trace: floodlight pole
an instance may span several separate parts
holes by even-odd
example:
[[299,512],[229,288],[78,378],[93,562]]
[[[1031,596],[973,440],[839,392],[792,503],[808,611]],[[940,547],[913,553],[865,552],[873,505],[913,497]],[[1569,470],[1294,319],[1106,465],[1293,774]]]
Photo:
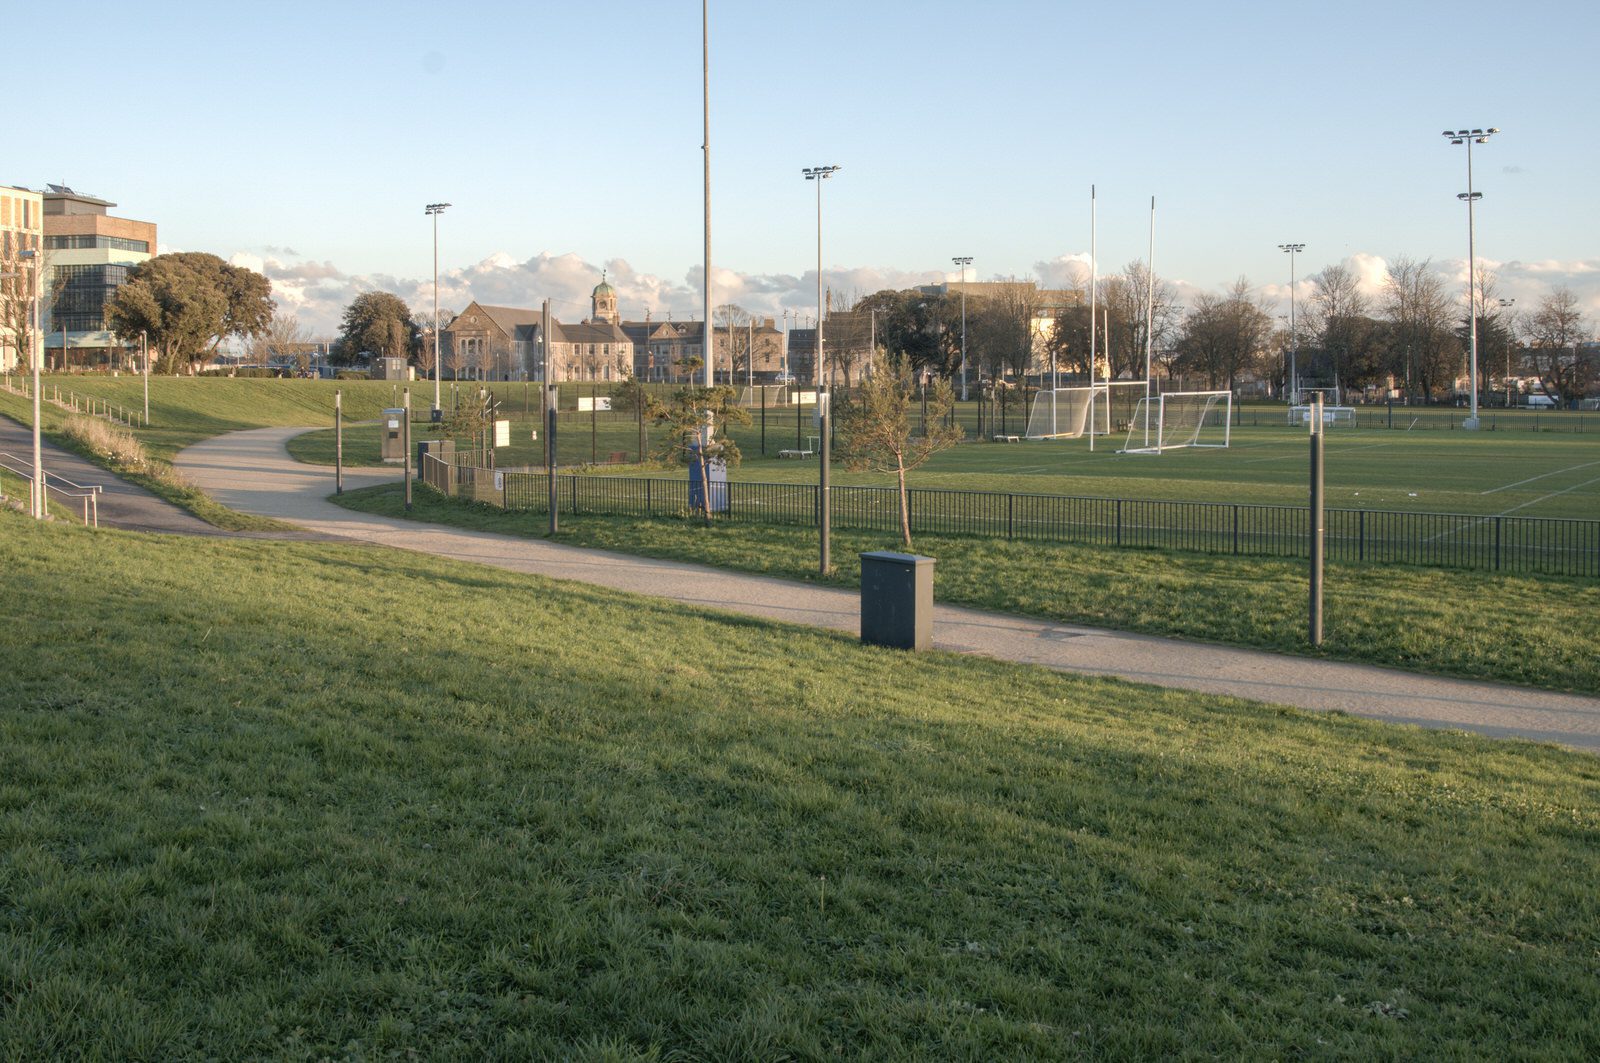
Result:
[[1155,279],[1153,266],[1156,198],[1152,195],[1151,200],[1149,238],[1149,247],[1147,265],[1146,333],[1145,354],[1145,377],[1146,399],[1150,397],[1153,339],[1153,302]]
[[141,330],[141,351],[143,359],[143,392],[144,404],[143,417],[144,427],[149,428],[149,397],[150,365],[147,335],[146,330]]
[[1478,289],[1475,260],[1475,233],[1474,204],[1482,195],[1472,190],[1472,145],[1486,143],[1490,136],[1498,132],[1498,128],[1491,127],[1487,129],[1464,129],[1456,131],[1445,130],[1443,134],[1454,145],[1465,145],[1467,150],[1467,192],[1456,197],[1467,203],[1469,222],[1469,336],[1470,416],[1461,426],[1471,431],[1479,428],[1478,393],[1477,293]]
[[[704,272],[703,297],[704,323],[703,336],[706,340],[704,352],[704,386],[709,389],[714,386],[714,335],[712,324],[711,184],[709,117],[709,27],[708,0],[702,0],[703,102],[703,177],[704,217]],[[709,446],[712,439],[711,413],[707,409],[707,424],[702,445]]]
[[1297,358],[1296,303],[1296,274],[1295,269],[1296,255],[1304,250],[1306,245],[1302,243],[1278,244],[1280,250],[1289,255],[1291,278],[1290,298],[1291,302],[1289,348],[1290,363],[1289,370],[1289,405],[1296,405],[1298,397]]
[[[1506,407],[1509,411],[1511,407],[1511,387],[1510,383],[1511,373],[1511,355],[1512,339],[1508,330],[1506,349],[1506,372],[1505,377]],[[1515,299],[1500,298],[1498,302],[1501,310],[1509,310],[1514,303]]]
[[441,366],[439,336],[438,251],[438,215],[452,204],[446,203],[433,203],[426,205],[425,213],[433,218],[433,335],[434,361],[433,370],[435,390],[433,406],[434,416],[438,417],[441,410],[440,377]]
[[816,334],[814,375],[816,383],[820,433],[819,456],[819,495],[818,506],[820,561],[819,573],[826,577],[832,569],[830,556],[831,508],[829,476],[830,452],[830,406],[826,375],[824,371],[824,342],[822,260],[822,183],[842,168],[836,165],[802,168],[804,179],[816,182],[817,204],[817,288],[818,310]]
[[1325,528],[1325,518],[1323,426],[1323,399],[1320,391],[1314,395],[1309,421],[1310,429],[1310,520],[1309,568],[1308,637],[1312,646],[1320,647],[1323,640],[1323,583]]
[[961,336],[961,397],[963,402],[968,401],[967,337],[965,271],[974,259],[970,256],[959,256],[952,259],[953,263],[959,265],[961,272],[961,321],[962,325]]

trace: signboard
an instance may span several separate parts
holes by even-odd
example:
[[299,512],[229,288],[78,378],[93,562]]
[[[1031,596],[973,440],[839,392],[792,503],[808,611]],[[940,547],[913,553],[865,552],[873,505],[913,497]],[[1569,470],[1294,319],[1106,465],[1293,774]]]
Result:
[[494,473],[494,489],[497,491],[504,491],[504,474],[501,470]]
[[494,422],[494,447],[505,447],[510,445],[510,420],[501,419]]
[[579,396],[578,401],[578,412],[607,411],[611,410],[611,398],[607,396],[597,396],[587,397]]

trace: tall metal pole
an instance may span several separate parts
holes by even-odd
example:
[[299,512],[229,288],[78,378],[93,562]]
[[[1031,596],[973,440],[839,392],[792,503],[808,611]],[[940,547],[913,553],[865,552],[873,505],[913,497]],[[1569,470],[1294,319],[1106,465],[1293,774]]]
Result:
[[551,374],[550,302],[547,297],[542,303],[540,336],[543,358],[543,381],[545,389],[546,425],[546,463],[548,494],[549,533],[553,535],[559,531],[558,509],[558,491],[556,474],[557,416],[559,401],[559,387],[552,381]]
[[1482,195],[1473,191],[1472,147],[1475,142],[1481,144],[1500,131],[1495,126],[1487,129],[1465,129],[1454,131],[1446,130],[1443,134],[1454,145],[1465,144],[1467,151],[1467,192],[1457,197],[1467,203],[1469,220],[1469,341],[1470,417],[1461,425],[1465,429],[1476,429],[1480,426],[1478,404],[1478,364],[1477,317],[1478,279],[1476,273],[1474,204]]
[[412,507],[412,468],[411,441],[411,399],[409,386],[403,393],[402,438],[403,460],[404,508],[408,513]]
[[1145,373],[1146,399],[1150,397],[1153,341],[1153,299],[1156,280],[1153,267],[1156,198],[1152,195],[1151,200],[1149,246],[1147,265],[1146,334],[1145,351]]
[[342,389],[336,389],[334,409],[335,429],[335,484],[336,494],[342,494],[343,486],[342,435]]
[[[704,364],[704,378],[707,389],[714,386],[713,356],[714,352],[714,334],[712,330],[712,278],[711,225],[711,179],[709,123],[709,35],[708,0],[702,0],[703,91],[704,241],[704,336],[706,340]],[[710,414],[708,410],[706,436],[702,444],[709,445],[711,441]]]
[[143,419],[144,427],[149,428],[149,390],[150,364],[146,331],[141,330],[141,350],[143,358],[143,378],[144,404]]
[[815,181],[817,190],[817,303],[818,308],[814,374],[816,382],[820,435],[819,458],[819,502],[820,575],[827,576],[831,571],[830,546],[831,505],[829,480],[830,450],[830,406],[826,375],[823,368],[825,362],[822,266],[822,182],[839,170],[840,166],[823,166],[802,169],[805,179]]
[[[441,411],[440,377],[441,371],[438,276],[438,215],[452,204],[446,203],[434,203],[426,205],[425,212],[433,218],[433,307],[434,400],[432,410]],[[435,411],[435,418],[440,415]]]
[[1091,388],[1091,404],[1093,401],[1093,384],[1095,379],[1097,346],[1096,341],[1097,313],[1097,273],[1096,188],[1092,183],[1091,188],[1091,274],[1090,295],[1091,299],[1090,342],[1090,361],[1089,372]]
[[37,248],[22,252],[21,257],[31,257],[33,261],[32,333],[30,339],[32,370],[32,470],[33,478],[29,513],[36,519],[43,519],[47,514],[47,504],[45,496],[45,475],[42,462],[41,421],[41,365],[43,358],[43,339],[40,306],[42,299],[42,275],[43,261],[42,252]]
[[1321,646],[1323,639],[1323,586],[1325,523],[1323,424],[1323,395],[1319,392],[1314,396],[1310,420],[1310,512],[1309,517],[1311,541],[1309,545],[1310,563],[1309,570],[1308,635],[1311,646]]
[[1295,267],[1297,254],[1304,250],[1306,245],[1302,243],[1278,244],[1279,249],[1290,256],[1291,278],[1290,296],[1291,300],[1289,347],[1290,364],[1288,385],[1289,391],[1288,399],[1291,406],[1298,403],[1296,300],[1296,274]]
[[961,268],[961,320],[962,324],[961,337],[961,396],[963,402],[968,400],[967,337],[965,270],[973,261],[972,256],[957,256],[951,260]]

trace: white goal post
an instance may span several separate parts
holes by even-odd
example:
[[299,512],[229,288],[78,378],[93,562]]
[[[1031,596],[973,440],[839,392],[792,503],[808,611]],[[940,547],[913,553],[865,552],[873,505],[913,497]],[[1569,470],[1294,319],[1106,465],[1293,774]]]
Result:
[[1148,394],[1146,381],[1100,381],[1093,384],[1041,390],[1035,393],[1025,433],[1026,439],[1051,439],[1106,435],[1123,430],[1133,417],[1136,403]]
[[[1323,425],[1331,427],[1343,425],[1354,426],[1356,422],[1355,408],[1347,406],[1335,406],[1323,405]],[[1295,405],[1289,407],[1288,424],[1295,427],[1305,426],[1310,423],[1313,407],[1309,405]]]
[[1141,400],[1129,429],[1126,442],[1120,453],[1135,454],[1158,454],[1168,450],[1190,447],[1199,448],[1227,448],[1231,440],[1231,391],[1211,391],[1207,392],[1167,392]]
[[737,404],[743,407],[776,406],[789,405],[788,387],[784,385],[744,385]]

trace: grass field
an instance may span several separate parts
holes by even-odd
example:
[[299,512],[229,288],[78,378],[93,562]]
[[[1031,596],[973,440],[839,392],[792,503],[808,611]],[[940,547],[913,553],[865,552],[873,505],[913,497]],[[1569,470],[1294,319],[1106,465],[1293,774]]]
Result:
[[[1306,654],[1306,562],[1144,550],[1122,550],[954,536],[920,535],[917,550],[937,557],[937,600],[1066,622]],[[1516,576],[1388,566],[1334,564],[1326,573],[1325,640],[1320,655],[1444,674],[1600,694],[1600,586],[1591,580]],[[817,538],[815,529],[720,522],[708,528],[697,520],[586,516],[562,518],[558,541],[619,552],[681,560],[803,581],[817,579]],[[547,516],[451,500],[419,485],[415,492],[412,519],[529,537],[547,536]],[[901,548],[893,535],[835,531],[832,548],[839,567],[832,583],[857,586],[860,551]],[[398,484],[346,492],[332,500],[351,509],[405,517]]]
[[[1412,433],[1375,429],[1331,430],[1326,441],[1327,504],[1338,508],[1600,519],[1600,434],[1420,432]],[[1304,431],[1277,426],[1237,429],[1229,450],[1175,450],[1159,456],[1119,454],[1103,441],[1092,454],[1084,440],[965,445],[942,454],[912,475],[912,486],[1026,493],[1303,505],[1307,496],[1307,441]],[[592,436],[587,415],[566,416],[557,438],[561,462],[572,466],[621,451],[629,465],[595,470],[637,474],[638,432],[633,422],[596,422]],[[746,428],[735,433],[745,458],[730,478],[765,482],[814,482],[817,462],[764,458]],[[497,452],[496,463],[504,467],[540,464],[543,450],[529,438],[533,422],[513,420],[512,445]],[[346,460],[353,465],[378,463],[378,427],[355,427],[346,432]],[[291,444],[291,453],[304,462],[332,463],[332,430],[305,435]],[[836,468],[834,483],[886,483],[887,476],[854,472]]]
[[0,1058],[542,1057],[547,1058],[1077,1058],[1088,1057],[1593,1058],[1600,1053],[1600,901],[1600,759],[1553,748],[1387,726],[936,654],[913,656],[861,647],[853,640],[361,546],[185,540],[179,566],[169,539],[45,526],[0,511],[0,563],[10,575],[0,716]]

